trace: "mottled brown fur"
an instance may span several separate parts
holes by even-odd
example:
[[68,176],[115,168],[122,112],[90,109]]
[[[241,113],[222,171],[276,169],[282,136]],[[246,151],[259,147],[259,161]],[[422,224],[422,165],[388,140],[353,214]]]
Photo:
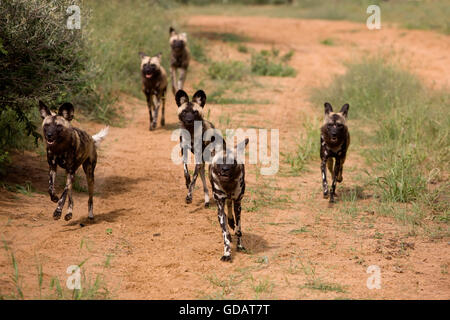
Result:
[[162,104],[161,121],[161,126],[165,126],[165,97],[168,83],[166,71],[161,64],[161,53],[153,57],[150,57],[141,52],[139,53],[141,60],[141,65],[142,89],[146,97],[149,114],[149,118],[150,122],[149,126],[149,130],[152,130],[156,128],[159,108]]
[[[79,128],[73,128],[70,121],[73,119],[74,109],[71,103],[66,103],[60,106],[58,114],[52,113],[44,103],[40,100],[39,105],[39,109],[43,122],[42,124],[47,154],[47,159],[49,166],[49,193],[52,201],[59,203],[53,215],[54,219],[60,219],[67,195],[69,199],[68,211],[64,218],[69,221],[72,217],[73,204],[72,193],[72,184],[75,173],[78,168],[82,166],[87,178],[89,197],[88,203],[89,211],[89,218],[93,219],[94,172],[97,161],[97,154],[94,138]],[[67,176],[65,188],[60,198],[56,197],[54,185],[56,176],[57,165],[66,170]]]
[[[330,194],[330,202],[334,202],[336,183],[344,181],[342,174],[347,152],[350,142],[350,135],[346,123],[349,105],[345,104],[339,113],[334,113],[331,104],[325,102],[325,116],[323,125],[321,128],[321,145],[320,150],[323,191],[324,198],[327,198]],[[329,194],[326,173],[326,168],[327,166],[332,178],[332,186]],[[335,163],[333,163],[333,159],[335,159]]]

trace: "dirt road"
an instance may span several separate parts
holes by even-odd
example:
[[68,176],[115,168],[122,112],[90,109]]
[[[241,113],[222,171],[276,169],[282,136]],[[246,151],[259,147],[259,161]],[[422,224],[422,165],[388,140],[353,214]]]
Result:
[[[237,253],[233,245],[233,263],[221,263],[222,240],[215,207],[205,210],[199,182],[191,205],[184,204],[185,190],[182,166],[172,163],[170,155],[177,142],[170,139],[172,131],[177,128],[176,106],[172,95],[169,91],[165,127],[149,133],[147,110],[144,101],[124,96],[119,102],[127,121],[124,128],[112,128],[99,153],[94,202],[95,223],[87,222],[87,194],[75,192],[74,219],[68,223],[51,219],[54,206],[47,194],[47,165],[43,155],[27,153],[15,156],[18,165],[8,174],[8,182],[22,184],[28,180],[37,192],[25,196],[0,189],[0,233],[5,245],[0,254],[0,297],[13,293],[11,251],[15,256],[20,274],[19,283],[26,298],[39,298],[37,266],[42,265],[44,273],[43,292],[48,292],[51,278],[56,277],[65,285],[67,267],[88,259],[82,267],[91,282],[100,273],[109,292],[108,297],[123,299],[271,298],[278,299],[356,298],[371,299],[450,299],[450,279],[447,271],[450,261],[450,247],[447,239],[431,240],[421,236],[409,236],[407,228],[390,218],[378,216],[372,212],[356,212],[353,216],[343,213],[342,203],[331,209],[321,197],[318,163],[312,163],[309,171],[298,176],[263,177],[257,174],[258,166],[247,166],[247,201],[242,214],[243,242],[249,253]],[[450,85],[450,37],[429,32],[389,29],[370,31],[360,24],[314,20],[202,16],[189,18],[188,27],[205,31],[242,33],[252,40],[245,45],[258,49],[275,47],[283,51],[295,50],[290,64],[298,71],[296,78],[257,78],[261,85],[249,90],[248,96],[271,102],[267,104],[220,106],[206,103],[212,122],[217,124],[222,113],[230,114],[234,124],[245,127],[280,128],[280,152],[294,152],[304,122],[311,116],[321,117],[322,109],[311,105],[308,100],[310,89],[330,82],[333,75],[345,72],[344,62],[372,54],[395,54],[399,62],[418,75],[431,87],[444,87]],[[350,148],[345,179],[338,190],[351,190],[355,185],[353,179],[365,166],[355,151]],[[213,59],[246,59],[233,45],[212,40],[208,52]],[[369,265],[378,265],[381,271],[381,289],[369,290],[366,285]],[[193,93],[192,85],[203,77],[202,66],[194,62],[187,79],[187,92]],[[99,124],[75,123],[92,134],[103,127]],[[320,42],[332,38],[336,45],[330,47]],[[60,170],[58,192],[62,191]],[[358,201],[371,202],[369,197]]]

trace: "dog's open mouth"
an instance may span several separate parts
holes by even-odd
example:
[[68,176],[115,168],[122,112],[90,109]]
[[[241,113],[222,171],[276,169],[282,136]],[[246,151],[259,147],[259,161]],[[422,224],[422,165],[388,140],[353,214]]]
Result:
[[55,142],[55,140],[47,140],[47,144],[49,145],[53,145]]
[[145,78],[150,79],[152,76],[152,74],[145,74]]
[[337,142],[337,137],[331,137],[331,142],[333,142],[333,143]]

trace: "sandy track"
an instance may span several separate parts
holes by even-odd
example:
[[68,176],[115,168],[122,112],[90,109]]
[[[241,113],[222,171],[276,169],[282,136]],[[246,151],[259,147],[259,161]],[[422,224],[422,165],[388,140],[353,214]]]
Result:
[[[207,297],[296,299],[303,298],[450,298],[450,280],[441,267],[450,263],[448,239],[433,241],[419,237],[408,237],[405,228],[387,218],[377,217],[371,227],[363,218],[372,219],[372,212],[358,212],[358,219],[351,221],[321,200],[319,176],[316,171],[317,164],[312,164],[313,171],[297,177],[256,178],[256,167],[248,166],[248,187],[256,188],[265,182],[276,187],[276,195],[288,194],[293,201],[284,208],[265,208],[255,212],[243,212],[243,241],[250,254],[234,253],[234,263],[226,264],[219,261],[223,249],[215,209],[203,209],[201,190],[197,188],[192,205],[184,204],[185,191],[182,167],[171,163],[170,155],[177,142],[170,141],[171,131],[178,127],[172,93],[168,92],[168,104],[166,108],[166,127],[148,133],[147,109],[142,101],[124,96],[118,104],[123,107],[128,121],[125,128],[112,128],[100,151],[94,205],[95,223],[87,223],[87,196],[83,193],[75,193],[74,219],[68,223],[51,219],[54,206],[46,196],[47,166],[42,156],[28,153],[16,156],[20,162],[7,178],[17,184],[29,179],[38,192],[31,197],[13,194],[2,190],[0,197],[0,234],[18,261],[22,287],[26,298],[38,298],[36,265],[40,263],[44,269],[44,289],[55,275],[65,283],[67,267],[89,258],[83,267],[90,279],[102,273],[113,298],[164,299],[201,298]],[[244,33],[253,40],[247,45],[257,48],[277,47],[282,50],[296,50],[291,63],[299,72],[296,78],[261,78],[265,88],[256,88],[248,94],[272,101],[269,105],[254,106],[260,111],[254,116],[232,117],[244,127],[252,125],[280,129],[282,152],[293,151],[306,112],[320,117],[321,112],[308,103],[309,89],[329,82],[333,75],[345,72],[344,62],[376,52],[389,53],[394,50],[400,62],[422,78],[429,86],[444,87],[450,84],[450,37],[429,32],[388,29],[370,32],[362,25],[352,23],[308,20],[200,16],[189,18],[190,28],[208,31]],[[10,279],[12,272],[10,257],[4,249],[0,256],[0,295],[8,295],[13,289]],[[368,290],[366,286],[366,267],[373,264],[379,265],[382,271],[382,290]],[[353,150],[349,156],[347,176],[341,188],[352,188],[352,178],[363,166]],[[327,283],[338,284],[343,290],[326,291],[303,288],[313,276]],[[236,50],[223,43],[212,42],[211,53],[221,52],[223,59],[239,56]],[[192,84],[200,78],[200,66],[195,63],[187,79],[188,92],[192,92]],[[223,108],[206,104],[211,111],[211,119],[215,122]],[[81,127],[94,134],[102,125],[82,123]],[[319,43],[326,38],[335,38],[337,46],[326,46]],[[227,109],[232,113],[247,107],[235,104]],[[381,240],[374,237],[375,232],[382,232],[385,236]],[[297,234],[289,233],[300,228],[308,231]],[[111,257],[109,266],[105,266],[107,255]]]

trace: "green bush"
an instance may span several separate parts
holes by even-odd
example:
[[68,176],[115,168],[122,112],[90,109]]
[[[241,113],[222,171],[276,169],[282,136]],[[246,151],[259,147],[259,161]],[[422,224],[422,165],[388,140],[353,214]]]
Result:
[[211,63],[208,68],[207,73],[211,79],[216,80],[236,81],[241,80],[248,74],[248,69],[247,65],[243,62],[239,61],[216,61]]
[[279,58],[279,51],[277,50],[267,51],[269,50],[261,50],[260,52],[256,52],[251,55],[251,71],[254,75],[265,76],[293,77],[296,75],[296,70],[290,66],[285,63],[292,58],[293,52],[291,51],[285,55]]
[[73,4],[80,4],[80,1],[58,0],[37,0],[33,1],[21,0],[0,1],[0,138],[0,166],[7,161],[7,151],[14,148],[23,148],[29,145],[29,136],[33,136],[36,142],[40,135],[37,132],[37,102],[40,98],[54,106],[64,101],[85,102],[80,106],[86,109],[95,98],[96,94],[90,85],[93,75],[86,67],[88,63],[88,57],[86,53],[86,43],[80,30],[69,30],[66,26],[66,8]]

